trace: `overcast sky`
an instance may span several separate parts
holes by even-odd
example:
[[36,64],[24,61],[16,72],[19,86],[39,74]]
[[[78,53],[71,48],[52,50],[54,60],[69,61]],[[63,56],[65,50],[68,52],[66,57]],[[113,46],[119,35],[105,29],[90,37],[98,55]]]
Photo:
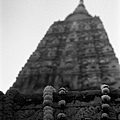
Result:
[[[53,23],[54,21],[63,20],[65,19],[68,14],[72,13],[79,3],[79,0],[1,0],[0,24],[2,32],[1,36],[2,38],[0,42],[0,75],[0,90],[4,92],[5,93],[13,83],[18,75],[19,72],[27,61],[29,57],[35,50],[37,46],[40,41],[44,36],[48,29]],[[100,16],[101,19],[109,37],[110,43],[111,43],[118,58],[120,61],[120,13],[119,15],[120,7],[120,0],[86,0],[84,1],[87,11],[93,16]]]

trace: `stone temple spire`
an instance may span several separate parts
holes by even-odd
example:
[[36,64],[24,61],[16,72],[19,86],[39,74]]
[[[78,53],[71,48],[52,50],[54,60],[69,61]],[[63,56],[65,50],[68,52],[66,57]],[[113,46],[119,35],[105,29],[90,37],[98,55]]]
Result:
[[88,14],[88,13],[84,5],[84,1],[82,0],[80,0],[80,2],[76,9],[75,9],[74,13],[80,13],[80,12]]
[[80,4],[84,5],[83,4],[84,0],[80,0]]
[[20,72],[12,88],[17,88],[20,92],[25,94],[30,93],[38,93],[43,92],[44,88],[48,85],[53,86],[57,90],[62,87],[63,87],[69,90],[84,90],[99,89],[101,84],[107,84],[116,89],[120,87],[120,73],[119,64],[112,47],[109,42],[107,34],[101,21],[99,17],[93,17],[88,13],[82,0],[79,1],[76,10],[66,17],[65,21],[58,21],[53,23],[39,44],[37,48],[30,57],[25,65]]
[[73,12],[73,13],[68,16],[67,16],[66,20],[71,20],[69,21],[74,20],[78,20],[87,19],[91,17],[91,16],[86,9],[85,5],[84,4],[84,0],[80,0],[79,4]]

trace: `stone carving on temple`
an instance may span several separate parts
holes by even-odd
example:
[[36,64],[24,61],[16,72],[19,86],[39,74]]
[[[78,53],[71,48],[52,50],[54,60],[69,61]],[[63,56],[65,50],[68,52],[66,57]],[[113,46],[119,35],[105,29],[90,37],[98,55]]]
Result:
[[[115,55],[114,51],[108,37],[103,24],[100,18],[96,16],[94,17],[89,14],[84,5],[84,2],[81,0],[79,5],[77,7],[74,12],[67,16],[65,20],[61,21],[57,21],[52,24],[43,38],[39,44],[37,48],[30,57],[25,65],[20,72],[15,83],[12,87],[17,89],[22,93],[29,93],[31,90],[33,93],[40,92],[37,86],[41,86],[40,91],[48,84],[53,86],[58,89],[63,86],[70,90],[77,89],[81,90],[84,89],[92,88],[97,87],[104,83],[110,84],[112,88],[118,88],[120,84],[120,69],[118,60]],[[30,89],[28,86],[32,86]],[[28,87],[30,90],[27,91]]]
[[80,2],[76,9],[62,21],[57,21],[52,24],[43,38],[38,45],[36,50],[33,52],[25,65],[20,72],[15,82],[11,88],[4,94],[0,91],[0,120],[65,120],[120,120],[120,68],[118,60],[115,54],[106,32],[103,24],[99,17],[95,16],[96,17],[91,16],[86,9],[83,0],[80,0]]

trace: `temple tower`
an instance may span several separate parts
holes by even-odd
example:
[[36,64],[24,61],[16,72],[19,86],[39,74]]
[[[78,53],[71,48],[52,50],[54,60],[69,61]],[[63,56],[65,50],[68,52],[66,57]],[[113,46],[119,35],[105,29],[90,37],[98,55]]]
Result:
[[60,87],[65,87],[70,90],[78,90],[93,89],[97,89],[101,84],[105,83],[115,88],[119,88],[120,84],[120,68],[119,64],[109,40],[103,24],[99,17],[94,17],[89,14],[85,7],[83,0],[81,0],[74,12],[67,16],[64,21],[58,21],[53,23],[39,44],[37,48],[30,57],[25,65],[20,72],[15,83],[13,84],[13,88],[17,88],[21,93],[37,93],[43,90],[46,85],[51,85],[58,90]]

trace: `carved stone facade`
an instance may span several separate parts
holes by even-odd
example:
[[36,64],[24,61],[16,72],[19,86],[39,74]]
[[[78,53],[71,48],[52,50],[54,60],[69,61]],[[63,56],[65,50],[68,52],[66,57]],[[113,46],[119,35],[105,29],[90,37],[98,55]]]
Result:
[[[54,92],[52,98],[53,103],[51,106],[48,102],[45,107],[44,100],[44,93],[28,94],[22,94],[18,92],[18,91],[14,89],[9,89],[5,95],[2,92],[0,95],[0,119],[3,120],[44,120],[46,113],[48,118],[52,120],[53,120],[52,117],[50,117],[50,114],[52,114],[51,116],[53,116],[54,120],[99,120],[108,120],[106,119],[108,118],[102,119],[103,109],[102,97],[102,93],[100,89],[96,90],[89,90],[81,92],[77,91],[69,91],[63,94],[62,92],[62,94],[59,92]],[[109,103],[109,107],[107,111],[107,113],[109,116],[109,120],[120,120],[120,90],[111,89],[110,87],[110,91],[109,95],[111,98],[110,102]],[[62,116],[63,118],[60,117]]]
[[94,89],[98,88],[101,84],[105,83],[115,88],[119,88],[120,84],[120,69],[119,65],[118,60],[115,55],[114,51],[110,43],[106,32],[103,24],[99,17],[92,17],[87,11],[84,5],[82,0],[78,6],[73,13],[66,17],[67,18],[63,21],[54,22],[49,29],[35,51],[30,57],[25,65],[22,69],[18,76],[16,81],[12,87],[18,89],[22,93],[38,93],[43,90],[46,85],[51,85],[58,89],[61,87],[65,87],[69,90],[77,90]]

